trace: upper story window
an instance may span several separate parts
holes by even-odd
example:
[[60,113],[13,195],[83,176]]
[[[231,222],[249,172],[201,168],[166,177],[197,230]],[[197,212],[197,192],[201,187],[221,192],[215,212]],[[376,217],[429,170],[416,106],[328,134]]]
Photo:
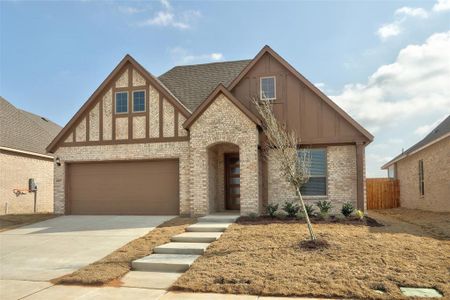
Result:
[[421,196],[424,196],[424,173],[423,160],[419,160],[419,191]]
[[118,113],[128,113],[128,92],[117,92],[115,95],[115,112]]
[[325,148],[313,148],[315,149],[301,150],[298,151],[309,151],[310,155],[310,177],[307,183],[306,183],[301,187],[301,191],[302,195],[309,196],[327,196],[327,157]]
[[146,109],[145,104],[145,91],[134,91],[133,94],[133,112],[145,112]]
[[272,100],[276,99],[276,80],[275,76],[270,76],[272,77],[261,77],[260,80],[260,99],[263,100]]
[[388,167],[388,178],[395,178],[396,174],[395,176],[395,166],[394,164]]

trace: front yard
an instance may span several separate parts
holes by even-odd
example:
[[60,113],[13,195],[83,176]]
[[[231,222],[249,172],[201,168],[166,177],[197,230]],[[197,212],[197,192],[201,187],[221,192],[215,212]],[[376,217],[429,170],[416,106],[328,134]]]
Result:
[[[309,238],[306,225],[298,223],[240,224],[232,225],[221,237],[208,248],[204,256],[200,257],[186,273],[173,285],[172,289],[190,291],[264,295],[388,299],[403,299],[398,286],[419,287],[435,287],[448,298],[450,294],[449,280],[450,256],[449,232],[445,232],[446,226],[433,227],[430,217],[427,226],[411,224],[394,217],[387,210],[385,214],[378,212],[377,216],[386,216],[387,227],[370,227],[363,225],[333,224],[315,224],[314,228],[318,236],[327,240],[331,248],[312,251],[299,248],[299,241]],[[450,213],[436,221],[441,224],[450,222]],[[411,221],[420,217],[420,212],[415,212]],[[404,215],[412,215],[406,211]]]

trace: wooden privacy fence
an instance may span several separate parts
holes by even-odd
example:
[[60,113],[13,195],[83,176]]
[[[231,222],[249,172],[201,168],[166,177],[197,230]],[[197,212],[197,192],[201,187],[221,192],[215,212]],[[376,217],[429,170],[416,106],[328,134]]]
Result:
[[395,179],[383,178],[367,178],[366,181],[366,189],[367,205],[367,209],[382,209],[395,208],[400,206],[400,196],[399,181]]

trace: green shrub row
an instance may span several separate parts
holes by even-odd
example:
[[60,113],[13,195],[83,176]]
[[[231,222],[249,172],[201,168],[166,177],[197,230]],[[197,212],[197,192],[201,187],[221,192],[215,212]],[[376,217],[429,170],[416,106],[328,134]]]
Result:
[[[304,214],[299,204],[295,202],[287,201],[282,206],[280,211],[279,204],[268,204],[266,207],[266,214],[272,218],[276,217],[281,219],[288,218],[304,218]],[[324,201],[318,201],[315,205],[318,209],[318,213],[315,206],[311,204],[305,204],[305,208],[308,216],[313,217],[326,218],[329,214],[333,206],[330,201],[322,200]],[[341,210],[342,215],[347,218],[351,216],[355,212],[355,208],[351,202],[347,202],[342,205]],[[355,214],[358,218],[363,218],[363,212],[357,210]]]

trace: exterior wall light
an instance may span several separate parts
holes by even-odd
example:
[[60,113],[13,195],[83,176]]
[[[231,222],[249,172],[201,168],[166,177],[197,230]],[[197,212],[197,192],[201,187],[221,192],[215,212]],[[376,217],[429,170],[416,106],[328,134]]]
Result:
[[55,162],[57,166],[61,166],[60,158],[58,157],[56,157]]

